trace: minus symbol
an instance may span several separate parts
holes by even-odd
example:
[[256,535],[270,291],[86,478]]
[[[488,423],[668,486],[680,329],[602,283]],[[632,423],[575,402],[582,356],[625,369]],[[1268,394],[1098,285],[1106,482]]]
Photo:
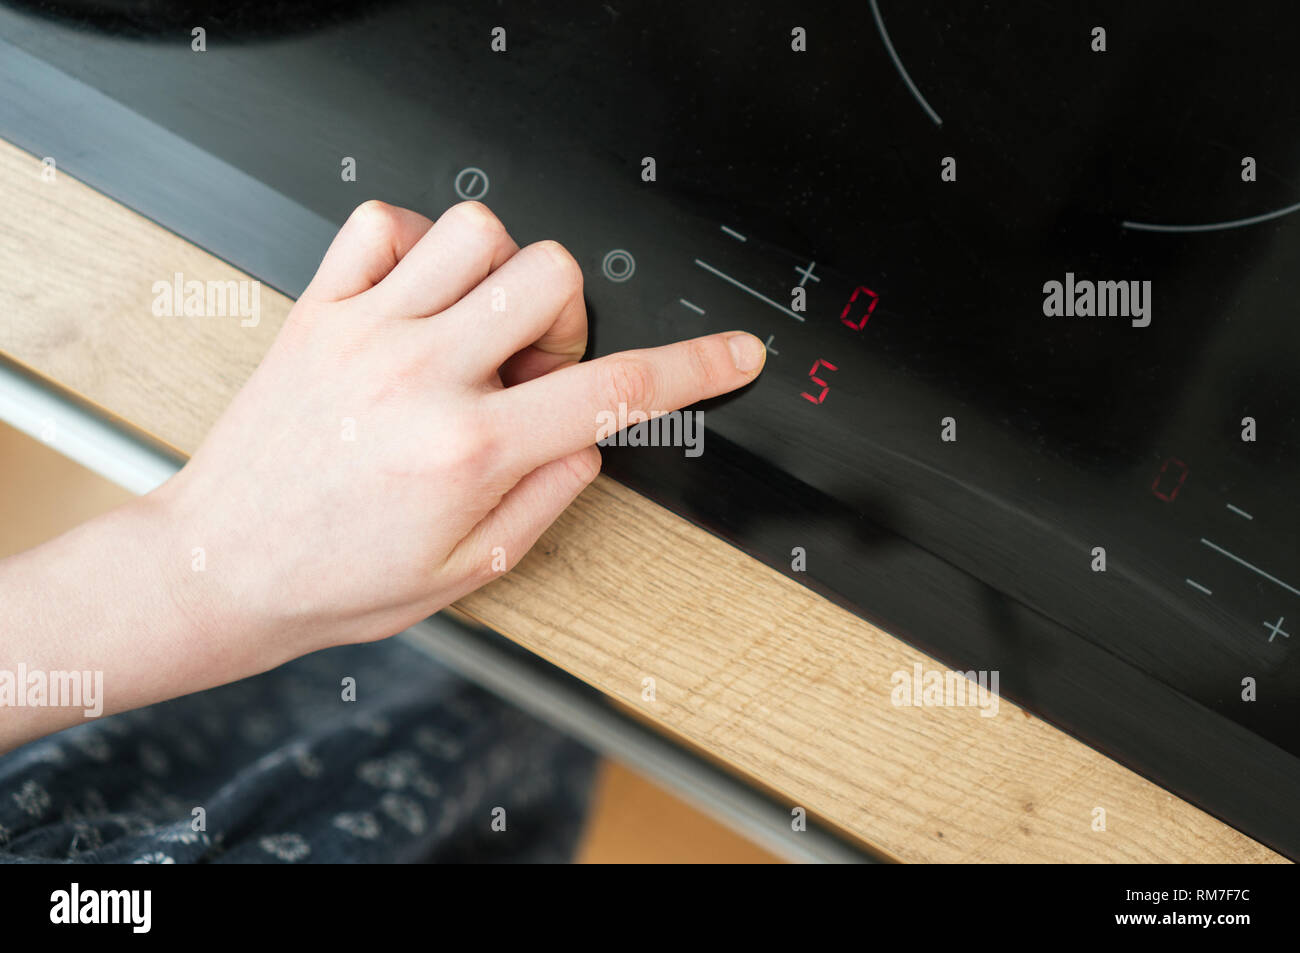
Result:
[[1228,502],[1226,508],[1235,513],[1249,520],[1253,520],[1253,516],[1245,511]]
[[742,242],[746,242],[747,240],[746,236],[733,229],[729,228],[728,226],[722,225],[720,227],[723,232]]
[[1191,579],[1187,578],[1185,582],[1192,587],[1208,595],[1212,595],[1212,591]]
[[679,298],[680,303],[689,309],[701,315],[706,313],[704,309],[683,298]]

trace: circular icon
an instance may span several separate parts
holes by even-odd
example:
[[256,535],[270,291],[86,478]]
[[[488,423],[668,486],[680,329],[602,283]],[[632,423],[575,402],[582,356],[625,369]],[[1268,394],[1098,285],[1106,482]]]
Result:
[[482,170],[476,167],[466,167],[457,174],[454,181],[454,188],[456,193],[461,199],[470,200],[481,200],[487,195],[490,183],[487,174]]
[[615,249],[607,253],[602,262],[602,270],[606,278],[615,282],[625,282],[633,276],[635,269],[635,262],[631,254],[622,249]]

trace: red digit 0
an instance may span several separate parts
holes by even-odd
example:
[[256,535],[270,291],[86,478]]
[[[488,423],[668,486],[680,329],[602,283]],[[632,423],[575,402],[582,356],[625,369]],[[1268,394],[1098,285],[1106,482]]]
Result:
[[1188,466],[1178,458],[1170,457],[1164,461],[1151,486],[1153,494],[1159,499],[1166,502],[1174,502],[1188,475]]
[[[869,320],[879,301],[879,295],[865,286],[859,286],[851,295],[841,314],[841,321],[847,326],[855,330],[861,330]],[[861,311],[860,320],[855,320],[851,313],[855,311],[855,303]],[[858,299],[864,293],[868,297],[859,304]]]

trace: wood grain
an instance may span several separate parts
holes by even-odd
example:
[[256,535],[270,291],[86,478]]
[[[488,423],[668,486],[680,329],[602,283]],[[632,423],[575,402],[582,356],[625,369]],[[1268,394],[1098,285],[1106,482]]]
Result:
[[[890,704],[891,673],[937,662],[603,476],[561,518],[515,571],[459,603],[459,608],[642,714],[659,727],[888,857],[909,861],[1275,861],[1281,857],[1005,701],[996,717],[982,718],[974,708],[900,708]],[[66,175],[43,183],[36,158],[0,142],[0,189],[6,213],[0,227],[0,351],[185,453],[192,452],[267,348],[292,302],[263,287],[260,325],[241,328],[238,318],[158,318],[151,312],[152,284],[178,273],[200,280],[241,280],[240,272]],[[1106,810],[1106,831],[1091,830],[1096,807]]]

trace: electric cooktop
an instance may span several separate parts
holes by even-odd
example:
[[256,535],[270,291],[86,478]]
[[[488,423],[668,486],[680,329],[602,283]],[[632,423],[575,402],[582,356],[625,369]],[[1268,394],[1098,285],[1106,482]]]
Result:
[[332,233],[361,199],[379,198],[435,216],[462,197],[485,200],[522,242],[556,237],[584,263],[595,355],[726,329],[747,328],[769,343],[767,370],[748,391],[708,404],[703,456],[672,448],[608,448],[605,471],[959,670],[999,670],[1003,694],[1277,850],[1300,857],[1300,505],[1300,311],[1300,7],[1284,2],[1226,7],[1180,3],[950,2],[569,3],[427,4],[226,3],[210,14],[126,0],[0,6],[0,133],[291,295],[303,289]]

